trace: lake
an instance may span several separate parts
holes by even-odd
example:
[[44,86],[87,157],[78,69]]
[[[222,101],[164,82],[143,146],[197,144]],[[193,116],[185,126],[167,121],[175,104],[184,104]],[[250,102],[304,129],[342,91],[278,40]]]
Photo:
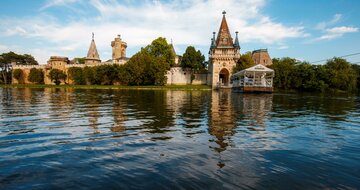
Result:
[[0,189],[243,189],[360,189],[360,97],[297,93],[249,94],[234,93],[228,90],[219,91],[135,90],[109,90],[58,88],[0,88]]

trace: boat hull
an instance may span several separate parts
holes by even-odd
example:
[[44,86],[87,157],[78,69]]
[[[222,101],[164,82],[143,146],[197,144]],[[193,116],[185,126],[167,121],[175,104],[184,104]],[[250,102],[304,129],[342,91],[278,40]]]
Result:
[[244,86],[246,87],[233,87],[232,89],[236,92],[242,92],[247,93],[245,92],[252,93],[272,93],[273,91],[273,87],[255,87],[247,86],[249,87]]

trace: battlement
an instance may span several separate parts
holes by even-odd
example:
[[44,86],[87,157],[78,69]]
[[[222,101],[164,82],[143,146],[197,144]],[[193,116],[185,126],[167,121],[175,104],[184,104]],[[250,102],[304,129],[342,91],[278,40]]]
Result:
[[12,65],[13,69],[29,69],[34,68],[41,69],[45,69],[47,65],[13,65],[13,67]]

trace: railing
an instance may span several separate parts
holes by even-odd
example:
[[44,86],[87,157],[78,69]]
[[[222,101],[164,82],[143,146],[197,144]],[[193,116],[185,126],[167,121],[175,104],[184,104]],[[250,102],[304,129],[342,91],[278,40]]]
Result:
[[259,79],[248,78],[250,79],[246,79],[234,80],[233,82],[233,86],[237,87],[244,86],[262,87],[272,87],[273,83],[273,80],[271,79],[257,80]]

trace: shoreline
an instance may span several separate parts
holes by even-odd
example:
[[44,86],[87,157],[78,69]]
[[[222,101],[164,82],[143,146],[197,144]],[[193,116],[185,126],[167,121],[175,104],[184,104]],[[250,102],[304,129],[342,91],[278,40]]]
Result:
[[112,85],[56,85],[36,84],[14,84],[6,85],[2,84],[1,83],[0,88],[63,88],[84,89],[125,89],[146,90],[212,90],[211,86],[205,85],[175,85],[155,86],[132,86]]

